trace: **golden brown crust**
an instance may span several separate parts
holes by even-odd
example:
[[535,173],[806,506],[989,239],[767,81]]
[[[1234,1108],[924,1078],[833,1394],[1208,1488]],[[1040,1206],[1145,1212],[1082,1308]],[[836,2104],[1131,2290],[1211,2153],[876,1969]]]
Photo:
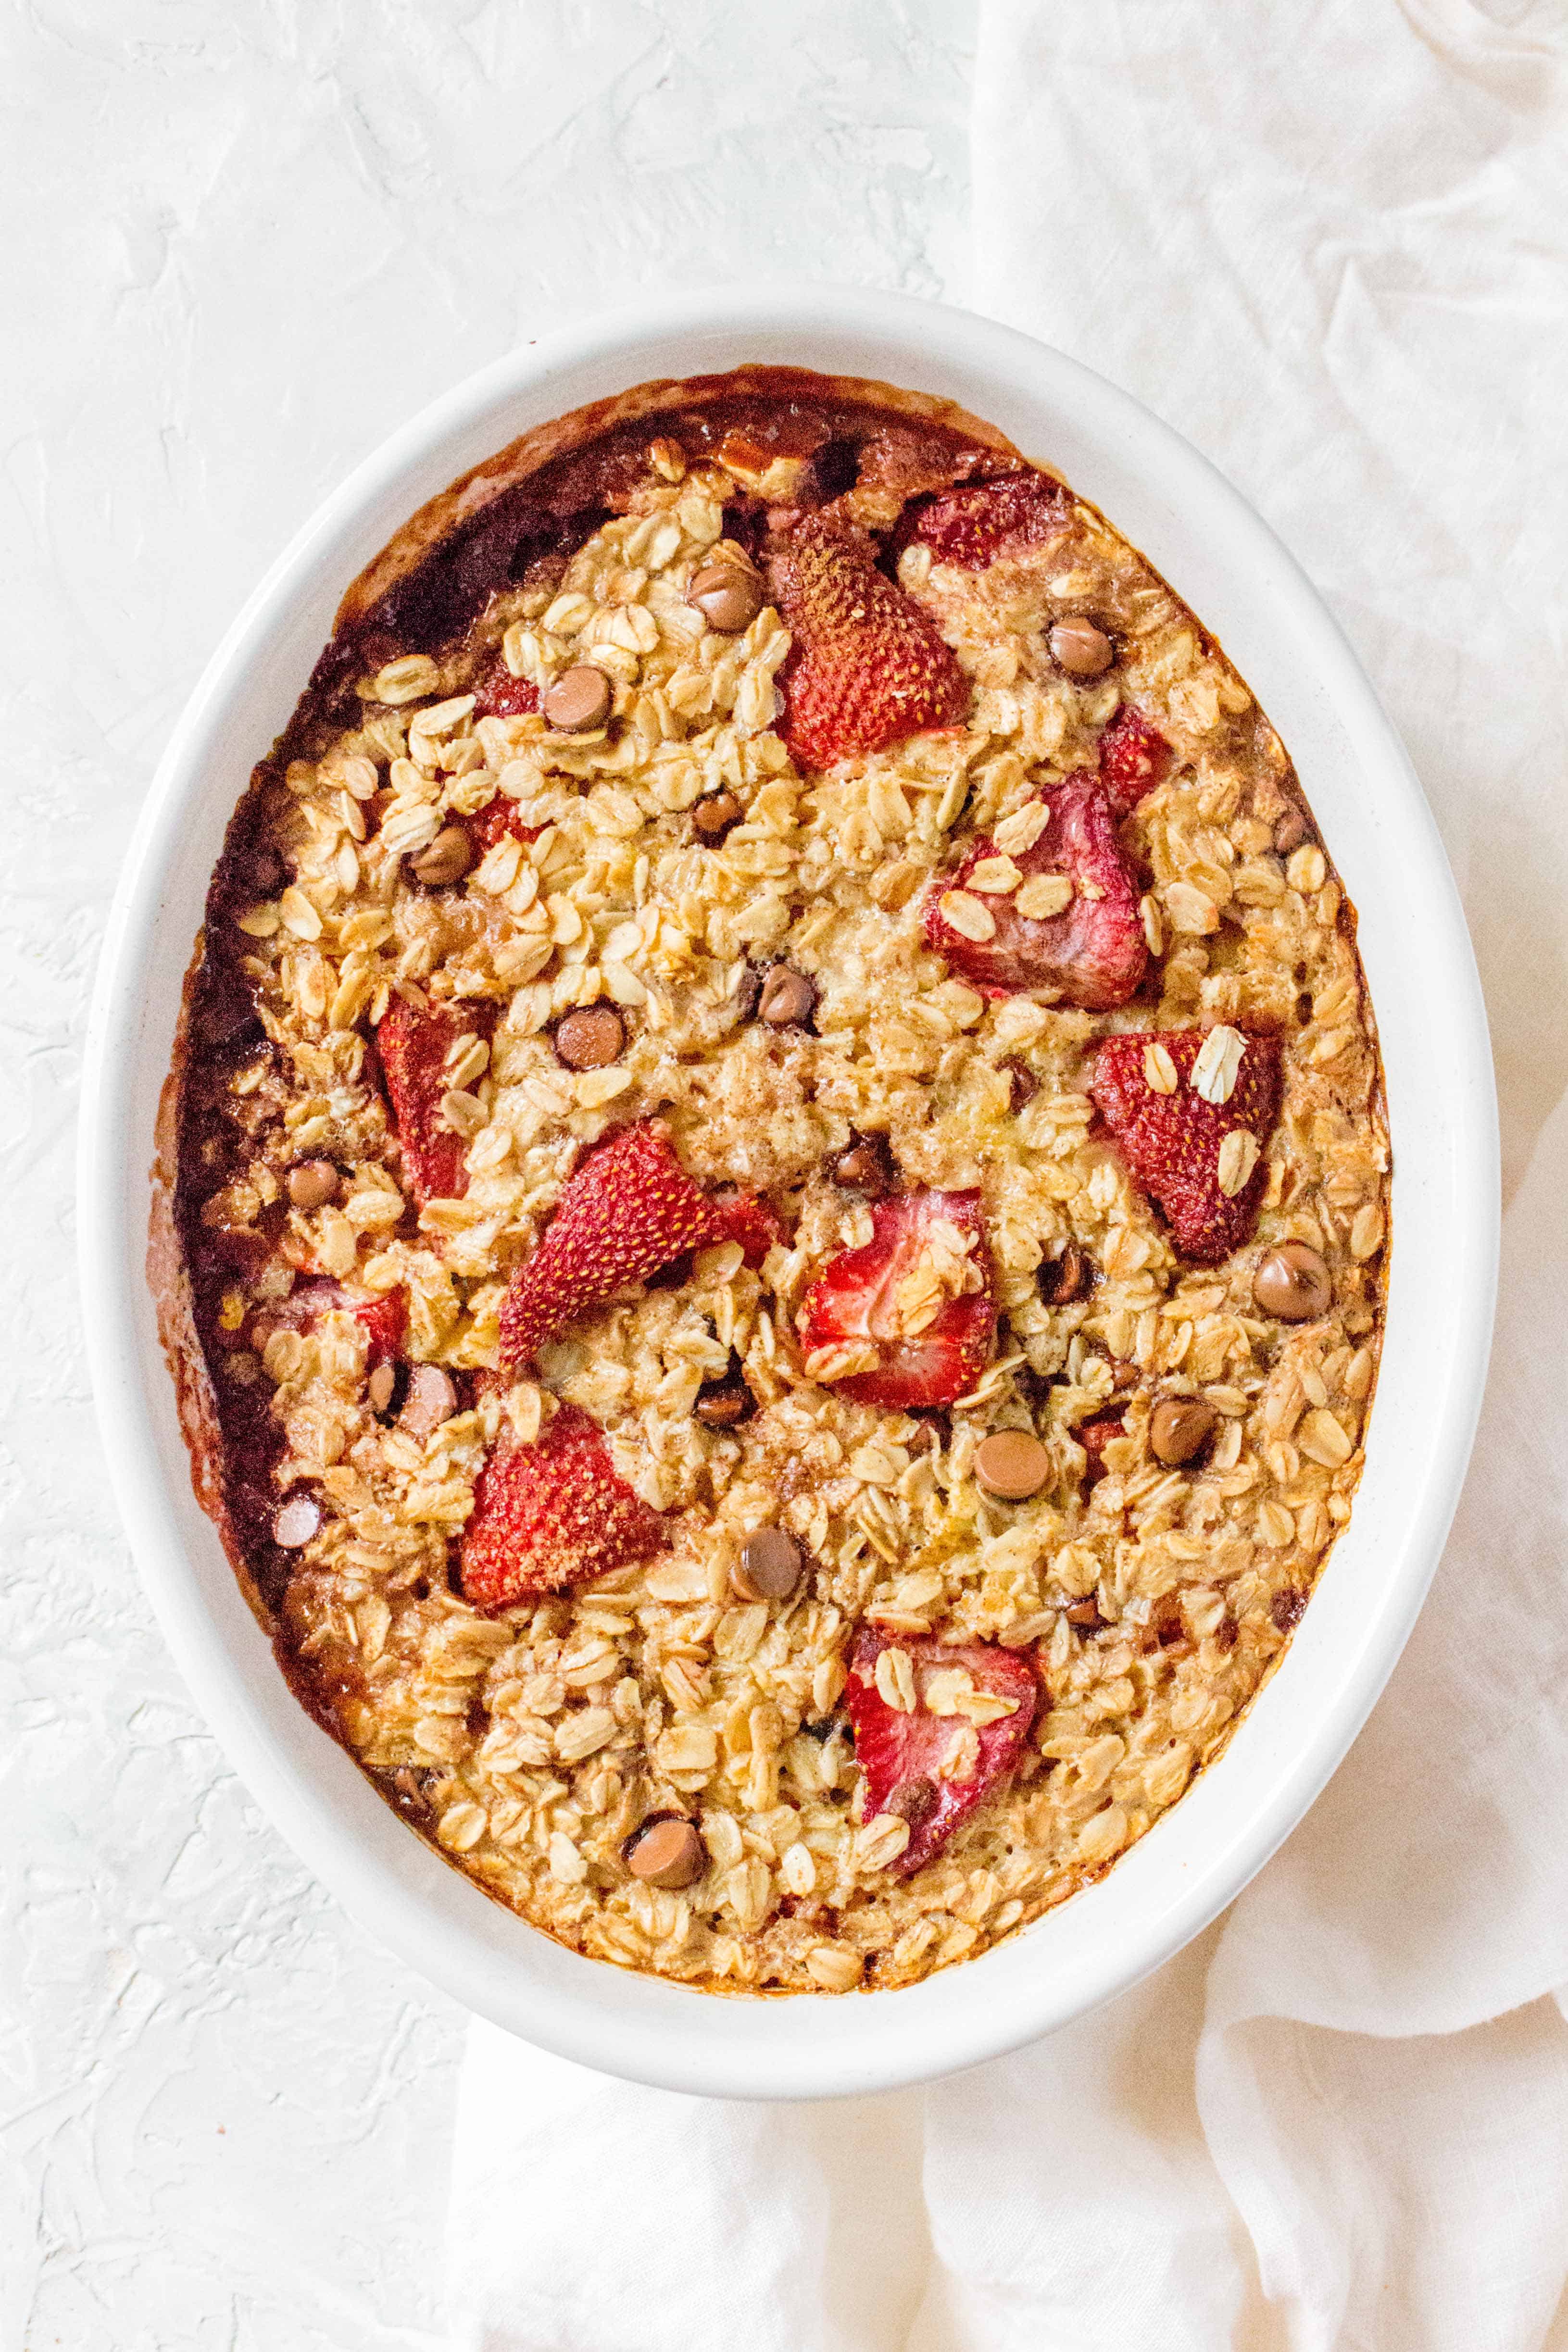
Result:
[[472,522],[500,498],[558,460],[606,437],[615,428],[660,415],[700,412],[717,403],[802,401],[854,407],[918,421],[1008,457],[1019,455],[1005,436],[952,401],[867,379],[757,364],[717,375],[651,380],[605,401],[593,403],[534,427],[463,475],[415,513],[346,591],[334,621],[335,635],[357,627],[397,583],[410,575],[457,528]]

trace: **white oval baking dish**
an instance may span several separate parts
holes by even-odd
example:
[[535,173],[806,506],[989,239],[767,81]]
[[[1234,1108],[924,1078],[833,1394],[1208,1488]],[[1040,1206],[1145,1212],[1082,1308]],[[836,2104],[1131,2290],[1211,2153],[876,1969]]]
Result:
[[[942,2074],[1016,2048],[1121,1991],[1174,1952],[1229,1902],[1297,1822],[1344,1754],[1384,1683],[1420,1608],[1456,1503],[1482,1395],[1500,1227],[1495,1104],[1484,1010],[1462,913],[1436,834],[1408,761],[1364,675],[1313,589],[1269,530],[1203,457],[1135,401],[1058,352],[980,318],[880,293],[774,288],[679,295],[582,323],[497,362],[433,405],[362,466],[279,559],[224,639],[175,730],[142,812],[110,916],[89,1030],[80,1153],[81,1266],[91,1372],[110,1470],[141,1573],[176,1659],[236,1767],[292,1846],[354,1915],[449,1994],[526,2039],[615,2074],[689,2092],[775,2098],[868,2093]],[[1222,1757],[1108,1876],[995,1950],[909,1989],[842,1998],[718,1999],[574,1956],[502,1909],[407,1830],[293,1697],[196,1501],[143,1273],[153,1129],[186,966],[226,822],[254,761],[287,722],[347,585],[419,504],[528,427],[646,380],[747,362],[794,363],[939,393],[993,423],[1100,506],[1219,636],[1286,741],[1354,904],[1385,1062],[1394,1155],[1392,1276],[1385,1351],[1355,1512],[1284,1661]]]

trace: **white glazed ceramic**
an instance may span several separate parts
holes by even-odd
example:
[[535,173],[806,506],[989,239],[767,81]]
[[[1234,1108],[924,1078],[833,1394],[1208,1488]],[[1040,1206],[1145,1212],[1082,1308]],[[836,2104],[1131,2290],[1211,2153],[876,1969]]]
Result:
[[[880,293],[775,288],[670,297],[574,327],[495,363],[431,407],[362,466],[281,557],[223,641],[174,732],[142,813],[109,923],[89,1040],[80,1160],[81,1264],[92,1374],[110,1469],[141,1573],[176,1659],[236,1767],[289,1843],[356,1916],[447,1992],[523,2038],[615,2074],[689,2092],[774,2098],[865,2093],[932,2077],[1016,2049],[1129,1987],[1212,1920],[1289,1833],[1332,1772],[1382,1689],[1422,1603],[1455,1507],[1481,1395],[1492,1312],[1499,1220],[1495,1106],[1484,1010],[1460,907],[1433,824],[1405,756],[1353,656],[1298,566],[1244,500],[1187,444],[1130,397],[1058,352],[978,318]],[[290,1695],[192,1489],[142,1270],[154,1118],[188,958],[226,824],[255,761],[287,722],[348,583],[421,502],[526,428],[646,379],[722,370],[745,361],[797,363],[942,394],[994,424],[1100,506],[1219,636],[1284,738],[1354,903],[1384,1049],[1394,1154],[1392,1286],[1383,1368],[1355,1511],[1283,1664],[1218,1761],[1106,1878],[995,1950],[910,1989],[844,1998],[716,1999],[571,1955],[483,1895],[401,1823]]]

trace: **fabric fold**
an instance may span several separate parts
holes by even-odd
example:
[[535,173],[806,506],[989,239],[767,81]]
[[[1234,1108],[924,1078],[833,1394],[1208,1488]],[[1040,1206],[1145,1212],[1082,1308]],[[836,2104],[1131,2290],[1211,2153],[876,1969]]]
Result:
[[1410,746],[1464,893],[1493,1026],[1504,1140],[1505,1261],[1493,1372],[1468,1483],[1431,1600],[1383,1701],[1328,1792],[1224,1921],[1138,1991],[1034,2049],[924,2094],[828,2109],[723,2107],[606,2084],[476,2027],[464,2080],[450,2245],[464,2352],[647,2352],[731,2343],[834,2352],[1534,2352],[1568,2346],[1568,2032],[1559,1989],[1568,1985],[1568,758],[1561,554],[1568,536],[1560,355],[1568,339],[1568,18],[1542,0],[982,0],[973,134],[974,305],[1065,348],[1134,392],[1210,455],[1266,514],[1326,593]]

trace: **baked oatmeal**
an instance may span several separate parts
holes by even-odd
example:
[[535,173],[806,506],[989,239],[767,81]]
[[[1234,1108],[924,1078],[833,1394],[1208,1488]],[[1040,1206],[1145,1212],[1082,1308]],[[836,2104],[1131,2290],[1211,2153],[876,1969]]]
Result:
[[988,426],[940,401],[879,385],[763,368],[639,389],[525,436],[421,512],[354,586],[288,732],[255,770],[214,878],[165,1101],[150,1260],[198,1486],[296,1693],[418,1832],[522,1918],[583,1953],[712,1990],[825,1992],[906,1984],[986,1948],[1102,1873],[1183,1795],[1278,1661],[1352,1503],[1381,1338],[1389,1162],[1374,1032],[1349,908],[1280,741],[1212,637],[1100,513]]

